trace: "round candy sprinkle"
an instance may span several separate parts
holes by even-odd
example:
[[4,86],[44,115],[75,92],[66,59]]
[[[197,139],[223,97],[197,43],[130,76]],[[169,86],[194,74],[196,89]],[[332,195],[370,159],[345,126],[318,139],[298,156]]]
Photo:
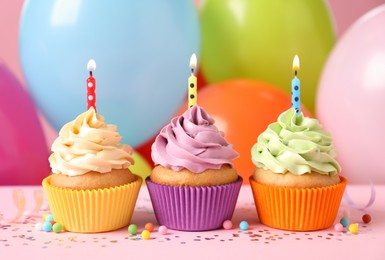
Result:
[[40,231],[42,231],[43,230],[42,225],[43,227],[43,223],[39,222],[35,224],[35,230]]
[[132,235],[136,235],[137,233],[138,228],[137,225],[133,224],[130,224],[128,228],[128,232]]
[[44,222],[42,226],[42,229],[46,232],[50,232],[52,229],[52,224],[49,222]]
[[50,214],[48,213],[46,213],[42,215],[42,218],[45,222],[46,220],[46,216]]
[[146,230],[144,230],[141,234],[142,238],[145,240],[149,240],[150,238],[150,233],[151,235],[150,231]]
[[349,231],[353,234],[357,234],[358,232],[358,224],[356,223],[352,224],[350,224],[349,227]]
[[150,223],[146,223],[145,226],[145,230],[149,230],[147,231],[152,232],[154,229],[154,224],[149,222]]
[[50,222],[54,220],[54,218],[52,214],[47,214],[45,218],[46,223],[47,222]]
[[340,223],[341,223],[343,227],[347,227],[348,226],[350,222],[348,218],[344,217],[340,219]]
[[51,225],[53,226],[56,222],[57,221],[50,221]]
[[223,223],[223,228],[227,230],[231,229],[233,225],[233,224],[231,220],[225,220]]
[[349,210],[345,210],[342,212],[342,216],[348,218],[350,215],[350,211]]
[[343,225],[340,223],[338,223],[334,225],[334,230],[338,232],[342,232],[344,229]]
[[370,223],[372,219],[371,215],[367,214],[364,214],[362,217],[362,221],[366,224]]
[[239,226],[241,230],[247,230],[249,226],[248,222],[244,221],[240,222]]
[[160,226],[158,230],[160,234],[165,235],[168,233],[168,230],[166,226],[162,225],[163,226]]
[[62,224],[58,223],[56,223],[52,226],[52,230],[56,233],[61,233],[63,229]]

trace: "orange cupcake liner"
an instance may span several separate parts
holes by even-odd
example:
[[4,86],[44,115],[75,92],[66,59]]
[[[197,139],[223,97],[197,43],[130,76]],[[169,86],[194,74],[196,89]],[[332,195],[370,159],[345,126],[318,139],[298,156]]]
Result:
[[43,181],[42,184],[48,200],[51,212],[57,222],[61,223],[67,231],[83,233],[92,233],[112,231],[127,226],[130,222],[138,196],[142,181],[141,177],[137,176],[136,181],[128,184],[104,189],[78,190],[54,187],[50,184],[51,176],[47,176]]
[[278,187],[266,185],[256,182],[251,175],[250,180],[249,178],[259,219],[262,224],[279,229],[295,231],[311,231],[324,229],[333,225],[338,212],[341,201],[347,182],[345,178],[340,176],[341,183],[334,185],[316,188],[294,188]]

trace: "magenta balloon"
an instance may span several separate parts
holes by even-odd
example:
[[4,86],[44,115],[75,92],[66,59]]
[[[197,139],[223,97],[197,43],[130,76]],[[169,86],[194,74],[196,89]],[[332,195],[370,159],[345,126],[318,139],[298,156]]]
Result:
[[42,179],[49,174],[49,168],[48,157],[49,153],[35,107],[30,97],[18,81],[5,66],[0,61],[0,185],[17,185],[32,184],[37,185],[41,184]]
[[338,152],[338,158],[343,168],[342,175],[347,176],[349,183],[368,183],[370,179],[375,183],[385,184],[385,165],[384,161],[385,137],[385,14],[385,4],[367,13],[353,24],[337,43],[326,63],[322,74],[317,96],[316,109],[317,114],[324,127],[331,132]]

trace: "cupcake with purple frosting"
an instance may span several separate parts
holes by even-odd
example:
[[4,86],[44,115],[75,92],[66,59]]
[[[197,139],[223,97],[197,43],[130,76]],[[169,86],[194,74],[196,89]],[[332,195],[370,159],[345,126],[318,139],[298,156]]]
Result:
[[242,179],[237,173],[233,166],[233,160],[240,156],[224,138],[224,134],[214,125],[214,119],[210,117],[204,109],[196,105],[186,111],[183,115],[173,118],[169,124],[164,127],[156,138],[152,146],[152,156],[155,166],[150,176],[146,180],[155,214],[160,225],[164,225],[171,229],[189,231],[198,231],[211,230],[220,228],[225,220],[231,219],[242,183]]

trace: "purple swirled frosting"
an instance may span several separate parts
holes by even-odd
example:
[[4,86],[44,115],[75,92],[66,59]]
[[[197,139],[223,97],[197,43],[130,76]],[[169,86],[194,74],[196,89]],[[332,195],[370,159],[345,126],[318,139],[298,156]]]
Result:
[[161,165],[166,168],[170,168],[176,171],[179,171],[185,168],[195,173],[200,173],[208,169],[220,169],[223,164],[233,165],[232,161],[239,156],[239,155],[224,138],[224,134],[214,125],[214,119],[210,117],[204,109],[196,105],[186,111],[182,116],[174,117],[169,124],[164,127],[156,138],[152,146],[152,159],[156,165]]

